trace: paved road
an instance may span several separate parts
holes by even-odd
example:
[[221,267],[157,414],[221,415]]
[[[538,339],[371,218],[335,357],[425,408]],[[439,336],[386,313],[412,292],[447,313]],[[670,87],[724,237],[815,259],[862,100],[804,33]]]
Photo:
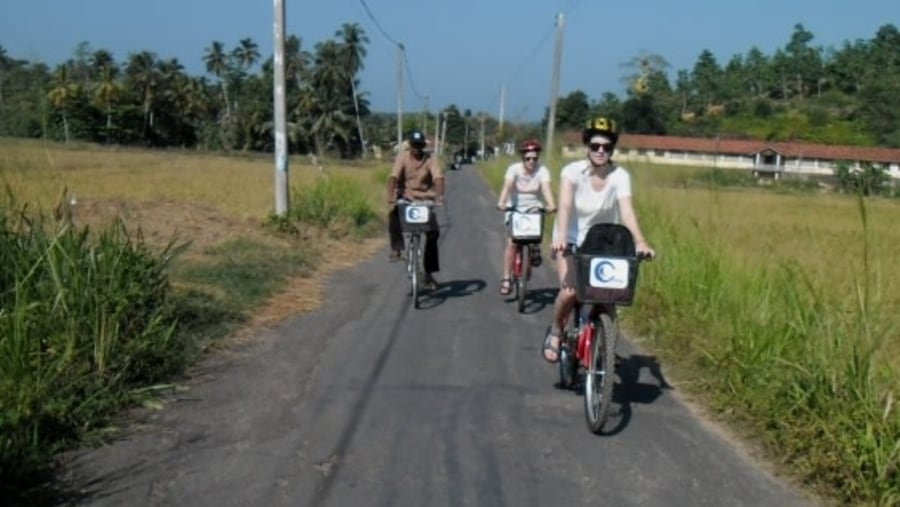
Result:
[[539,359],[540,338],[550,318],[553,279],[549,267],[539,268],[534,284],[536,294],[525,316],[497,294],[503,232],[500,213],[493,210],[494,196],[470,167],[448,175],[448,204],[442,212],[440,288],[417,311],[409,306],[401,265],[388,263],[382,254],[332,278],[326,309],[291,320],[232,351],[207,359],[185,390],[163,410],[144,417],[129,437],[112,445],[77,455],[72,471],[86,494],[83,505],[297,506],[584,505],[648,506],[809,505],[802,496],[762,471],[681,405],[651,358],[624,346],[623,387],[616,394],[628,407],[615,435],[596,437],[586,431],[580,396],[554,388],[556,369]]

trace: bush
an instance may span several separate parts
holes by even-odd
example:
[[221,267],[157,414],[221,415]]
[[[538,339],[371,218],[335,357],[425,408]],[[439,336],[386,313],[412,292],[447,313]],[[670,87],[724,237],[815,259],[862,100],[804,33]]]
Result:
[[28,217],[24,209],[13,213],[9,207],[0,208],[0,403],[0,482],[11,484],[47,459],[55,451],[94,428],[110,414],[129,400],[131,387],[155,382],[183,364],[187,345],[177,336],[168,300],[169,282],[164,268],[181,249],[172,244],[160,254],[153,254],[138,236],[133,238],[119,221],[95,237],[66,220],[51,222],[42,217]]
[[842,192],[858,194],[866,196],[883,194],[889,192],[890,177],[887,172],[887,168],[876,164],[868,163],[863,163],[860,169],[851,168],[847,162],[838,163],[835,173],[839,188]]

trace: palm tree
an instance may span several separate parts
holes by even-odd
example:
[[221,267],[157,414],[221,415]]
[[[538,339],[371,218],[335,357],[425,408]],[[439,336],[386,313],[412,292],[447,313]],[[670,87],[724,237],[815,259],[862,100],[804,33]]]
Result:
[[302,39],[294,35],[290,35],[285,42],[285,49],[284,53],[285,59],[285,75],[293,79],[292,87],[288,89],[299,89],[305,82],[308,78],[310,62],[312,58],[308,51],[302,50]]
[[48,93],[47,97],[54,108],[60,111],[62,117],[64,130],[64,139],[67,144],[70,139],[70,134],[68,120],[68,109],[79,94],[79,90],[77,84],[71,82],[69,78],[69,69],[67,65],[63,64],[58,66],[55,73],[53,87]]
[[210,47],[207,48],[203,58],[205,62],[207,71],[219,79],[220,88],[221,87],[226,110],[224,121],[231,117],[230,103],[228,95],[227,83],[226,79],[231,67],[228,57],[225,52],[223,43],[219,41],[213,41]]
[[126,74],[133,87],[137,90],[140,95],[144,118],[143,125],[143,133],[145,141],[154,123],[154,108],[161,79],[157,65],[156,54],[146,51],[131,54],[126,68]]
[[13,68],[14,60],[8,57],[6,50],[1,44],[0,47],[0,105],[2,105],[3,99],[3,83],[6,73]]
[[101,79],[94,84],[94,99],[95,103],[102,107],[106,115],[106,142],[109,143],[112,126],[113,105],[118,102],[122,92],[122,88],[116,79],[117,69],[113,66],[103,66],[101,72]]
[[358,134],[360,140],[363,157],[365,158],[367,151],[365,139],[363,134],[360,116],[360,111],[356,88],[356,75],[364,66],[363,62],[367,52],[365,46],[369,41],[363,29],[357,23],[344,23],[341,30],[337,31],[335,35],[342,38],[343,44],[340,57],[344,64],[350,77],[351,92],[353,99]]
[[332,40],[316,44],[315,66],[312,77],[312,89],[317,98],[318,104],[315,113],[312,129],[318,140],[327,140],[326,147],[331,145],[334,140],[338,139],[345,143],[349,140],[349,131],[344,123],[349,119],[343,108],[352,107],[348,102],[349,97],[345,94],[348,77],[347,69],[343,66],[341,56],[341,45]]
[[260,56],[258,49],[258,45],[250,38],[244,38],[239,41],[239,46],[233,50],[232,55],[241,70],[249,70],[258,60]]

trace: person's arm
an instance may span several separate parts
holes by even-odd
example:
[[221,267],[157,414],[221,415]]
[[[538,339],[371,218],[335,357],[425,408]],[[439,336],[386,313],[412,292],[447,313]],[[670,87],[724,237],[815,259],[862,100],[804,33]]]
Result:
[[397,195],[399,180],[403,172],[403,163],[402,152],[395,157],[395,160],[388,180],[387,189],[387,200],[388,204],[394,204],[397,199]]
[[444,175],[439,163],[436,158],[432,156],[430,162],[430,171],[432,176],[434,192],[435,192],[435,200],[437,205],[442,205],[445,201],[445,180]]
[[497,208],[500,209],[506,208],[509,198],[510,194],[513,184],[513,180],[509,179],[504,179],[502,187],[497,203]]
[[623,224],[629,229],[634,239],[637,252],[649,254],[651,258],[655,256],[655,252],[649,245],[641,231],[636,214],[634,210],[633,204],[631,196],[627,196],[618,198],[619,209]]
[[436,197],[435,200],[437,205],[442,205],[445,200],[445,177],[441,176],[434,180],[434,188]]
[[549,176],[549,171],[545,169],[545,178],[541,182],[541,189],[544,200],[546,206],[548,211],[552,211],[556,209],[555,201],[553,195],[550,177]]

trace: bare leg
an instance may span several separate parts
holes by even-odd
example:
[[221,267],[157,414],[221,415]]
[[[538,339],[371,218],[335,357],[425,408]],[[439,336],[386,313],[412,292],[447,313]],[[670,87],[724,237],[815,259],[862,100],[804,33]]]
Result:
[[510,239],[508,241],[505,250],[504,256],[503,277],[501,278],[508,279],[511,277],[512,266],[514,261],[515,251],[515,246]]

